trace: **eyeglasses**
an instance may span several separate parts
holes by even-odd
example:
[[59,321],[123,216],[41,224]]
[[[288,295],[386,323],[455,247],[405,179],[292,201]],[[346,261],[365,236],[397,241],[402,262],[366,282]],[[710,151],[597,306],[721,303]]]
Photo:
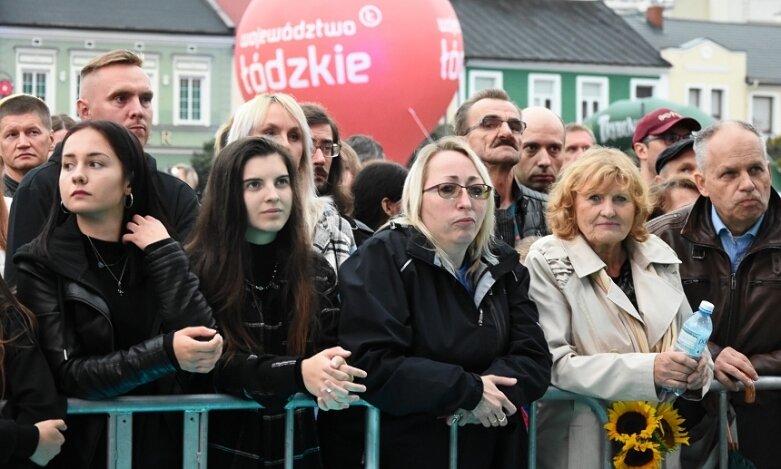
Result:
[[484,117],[476,124],[468,128],[464,134],[465,135],[478,128],[486,130],[495,130],[501,127],[503,123],[507,123],[510,129],[513,134],[522,135],[527,126],[525,122],[519,119],[515,118],[504,120],[495,115],[489,115]]
[[476,184],[465,186],[455,183],[440,183],[423,190],[423,192],[427,192],[436,189],[439,196],[449,200],[458,198],[461,194],[462,189],[466,190],[468,196],[472,199],[483,200],[488,198],[494,188],[486,184]]
[[313,142],[313,153],[320,149],[324,156],[327,157],[334,158],[339,156],[341,145],[340,143],[322,143],[318,145],[317,143]]
[[692,133],[682,134],[678,134],[674,132],[666,132],[659,135],[654,136],[650,136],[645,139],[646,144],[651,141],[656,140],[661,140],[668,146],[682,140],[687,139],[692,137]]

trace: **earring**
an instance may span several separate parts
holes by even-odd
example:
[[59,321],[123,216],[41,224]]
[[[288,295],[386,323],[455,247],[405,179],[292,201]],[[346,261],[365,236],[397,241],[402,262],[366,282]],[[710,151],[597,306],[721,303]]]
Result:
[[132,192],[126,195],[124,204],[125,208],[131,208],[133,205],[134,201],[134,197],[132,193]]
[[63,202],[64,201],[60,201],[60,204],[61,212],[65,214],[69,214],[71,213],[65,206]]

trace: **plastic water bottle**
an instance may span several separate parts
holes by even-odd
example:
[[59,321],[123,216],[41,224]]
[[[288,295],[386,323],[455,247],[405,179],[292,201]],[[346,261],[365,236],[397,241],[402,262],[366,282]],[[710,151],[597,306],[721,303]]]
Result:
[[[707,301],[702,301],[699,306],[698,311],[685,321],[678,335],[677,341],[673,348],[674,351],[680,351],[685,353],[693,359],[698,360],[702,354],[706,346],[712,331],[712,323],[711,316],[714,309],[714,305]],[[664,387],[665,394],[670,392],[676,396],[682,395],[686,390],[682,388],[670,388]]]

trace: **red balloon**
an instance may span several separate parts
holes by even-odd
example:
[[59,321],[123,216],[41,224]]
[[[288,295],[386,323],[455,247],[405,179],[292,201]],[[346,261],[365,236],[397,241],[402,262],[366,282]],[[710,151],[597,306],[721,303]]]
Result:
[[457,89],[464,57],[461,29],[455,13],[448,0],[417,0],[413,3],[394,0],[341,0],[337,2],[324,0],[254,0],[247,9],[237,29],[236,54],[237,77],[243,97],[247,100],[260,93],[283,92],[291,94],[300,102],[320,102],[338,122],[343,137],[358,133],[370,135],[382,144],[389,158],[405,164],[411,153],[443,116]]

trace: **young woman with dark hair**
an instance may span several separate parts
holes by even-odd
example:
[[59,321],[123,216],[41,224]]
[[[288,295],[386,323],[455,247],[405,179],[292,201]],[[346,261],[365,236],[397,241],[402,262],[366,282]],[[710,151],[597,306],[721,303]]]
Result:
[[[222,340],[215,330],[211,310],[200,293],[197,277],[189,270],[188,259],[166,222],[155,180],[137,138],[121,125],[106,121],[86,121],[72,128],[64,138],[59,183],[62,205],[53,211],[41,235],[16,253],[14,260],[18,267],[18,298],[36,313],[40,328],[40,343],[59,388],[66,396],[90,399],[108,398],[129,394],[144,395],[182,392],[190,373],[208,373],[221,354]],[[165,414],[137,414],[134,419],[133,467],[173,467],[181,464],[181,417]],[[70,431],[61,462],[68,467],[103,467],[105,463],[105,419],[97,415],[69,418]]]
[[57,393],[55,385],[45,360],[36,342],[34,329],[35,321],[33,315],[14,298],[4,282],[0,277],[0,401],[7,399],[0,418],[0,466],[7,469],[34,467],[33,463],[43,466],[59,453],[64,438],[61,432],[67,429],[62,419],[65,415],[65,401]]
[[356,177],[352,186],[354,205],[353,215],[358,228],[354,233],[356,242],[359,246],[392,217],[400,214],[402,190],[408,173],[406,168],[392,161],[375,161],[366,165]]
[[[215,160],[207,185],[193,239],[188,246],[194,271],[198,273],[204,294],[213,307],[216,319],[225,337],[226,351],[213,372],[214,389],[259,401],[266,409],[260,412],[240,411],[211,414],[209,466],[223,468],[282,467],[284,456],[284,417],[282,407],[293,394],[306,393],[317,398],[322,410],[345,408],[365,388],[352,382],[355,377],[365,377],[366,373],[345,364],[350,353],[339,347],[324,348],[334,343],[338,310],[335,274],[323,256],[313,251],[303,209],[300,177],[288,150],[267,138],[243,138],[227,145]],[[299,409],[296,413],[295,463],[297,468],[321,467],[312,409]]]

